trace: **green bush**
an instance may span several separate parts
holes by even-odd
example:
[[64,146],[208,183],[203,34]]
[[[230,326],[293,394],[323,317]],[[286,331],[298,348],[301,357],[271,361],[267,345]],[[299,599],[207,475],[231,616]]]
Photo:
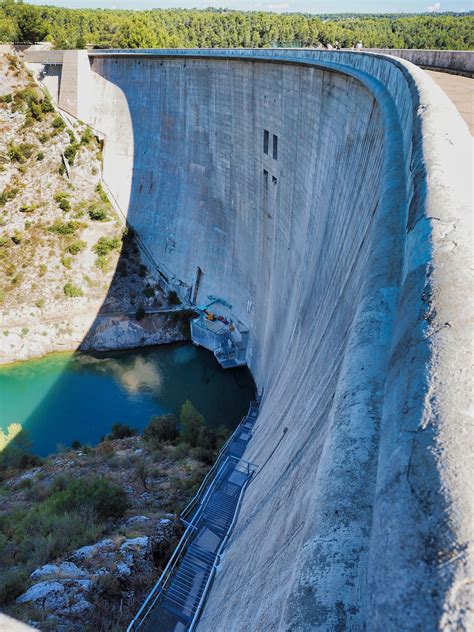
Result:
[[65,149],[64,154],[70,166],[73,166],[75,161],[76,156],[79,148],[79,144],[75,142],[73,142],[68,145]]
[[91,220],[96,221],[107,221],[109,218],[107,212],[104,208],[98,207],[94,208],[89,209],[88,213]]
[[77,286],[69,282],[64,285],[63,289],[65,296],[69,298],[82,297],[83,295],[83,291]]
[[43,132],[38,134],[38,139],[41,144],[45,144],[49,139],[49,135],[47,133]]
[[9,185],[7,185],[4,189],[2,193],[0,195],[0,206],[4,205],[8,202],[14,199],[19,192],[20,188],[15,186]]
[[41,151],[37,153],[36,160],[39,161],[43,161],[45,157],[45,156],[44,152]]
[[45,96],[41,103],[41,109],[43,113],[47,113],[52,112],[54,111],[54,107],[52,102],[50,98],[47,96]]
[[74,221],[62,222],[59,220],[57,220],[47,229],[51,232],[64,236],[74,235],[80,226],[80,224]]
[[214,450],[201,447],[193,448],[191,454],[196,460],[200,461],[206,465],[213,465],[215,458],[215,454]]
[[41,121],[43,117],[43,113],[41,105],[37,103],[32,103],[30,106],[30,110],[32,118],[38,121]]
[[34,145],[30,143],[25,143],[17,144],[13,142],[9,142],[7,149],[7,154],[11,162],[23,164],[30,158],[33,152]]
[[62,130],[67,126],[61,116],[57,115],[53,120],[52,123],[53,128],[57,130]]
[[167,414],[169,415],[157,416],[152,418],[144,431],[144,437],[146,441],[156,444],[166,441],[174,441],[178,438],[179,434],[177,420],[173,414]]
[[87,127],[82,134],[81,139],[81,144],[85,145],[89,145],[90,143],[93,139],[94,135],[91,129]]
[[0,103],[11,103],[13,99],[12,94],[10,93],[0,97]]
[[170,305],[177,305],[181,302],[178,296],[176,291],[172,290],[170,290],[167,295],[167,299]]
[[22,242],[23,238],[23,234],[17,229],[15,229],[14,232],[13,236],[11,238],[14,244],[18,245]]
[[93,248],[93,250],[97,255],[102,256],[107,256],[111,252],[120,248],[121,242],[120,237],[101,237]]
[[23,568],[11,568],[2,572],[0,576],[0,605],[4,606],[9,603],[15,600],[19,595],[25,591],[28,585],[28,575]]
[[94,265],[98,268],[103,271],[106,271],[108,268],[108,257],[105,255],[101,255],[96,258]]
[[141,305],[139,305],[136,310],[135,315],[136,320],[139,321],[144,320],[142,319],[146,316],[146,312],[143,306]]
[[76,240],[70,244],[67,249],[70,254],[75,255],[84,250],[86,246],[86,242],[85,242],[81,240]]
[[155,296],[155,292],[154,288],[150,287],[148,287],[143,290],[144,297],[145,296],[149,298],[150,298]]
[[67,212],[71,210],[71,203],[69,194],[68,194],[64,192],[59,192],[55,194],[54,199],[58,204],[61,210],[65,212]]
[[[204,418],[197,410],[189,400],[186,400],[182,406],[180,415],[181,433],[182,438],[193,447],[198,447],[201,430],[205,427]],[[200,446],[204,448],[208,446]]]
[[128,438],[136,435],[137,431],[134,429],[129,427],[128,425],[119,423],[112,424],[112,430],[108,437],[110,440]]
[[57,493],[48,500],[51,508],[56,514],[81,509],[92,510],[100,520],[106,520],[112,518],[120,518],[125,512],[128,506],[128,502],[125,492],[120,488],[103,477],[98,477],[90,480],[86,479],[78,479],[72,480],[64,490]]

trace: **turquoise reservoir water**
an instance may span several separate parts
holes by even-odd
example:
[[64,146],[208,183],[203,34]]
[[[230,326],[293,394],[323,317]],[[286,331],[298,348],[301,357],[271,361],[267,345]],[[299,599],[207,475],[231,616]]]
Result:
[[111,429],[112,424],[120,421],[142,431],[152,416],[172,412],[178,413],[183,402],[189,399],[204,416],[208,425],[234,427],[242,418],[255,394],[253,381],[247,369],[223,371],[211,353],[188,344],[155,347],[147,350],[120,352],[104,355],[72,354],[53,354],[42,359],[0,367],[0,428],[6,429],[11,422],[19,422],[27,430],[35,454],[44,455],[56,451],[58,444],[69,446],[73,440],[94,445]]

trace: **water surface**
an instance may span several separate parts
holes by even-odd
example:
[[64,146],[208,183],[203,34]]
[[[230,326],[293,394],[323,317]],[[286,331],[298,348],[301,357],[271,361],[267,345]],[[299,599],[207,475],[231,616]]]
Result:
[[207,424],[213,427],[222,425],[232,428],[241,420],[255,394],[253,381],[247,369],[222,370],[210,352],[187,344],[161,346],[147,349],[96,355],[82,354],[52,354],[42,359],[0,367],[0,428],[6,429],[11,422],[19,422],[28,432],[35,454],[46,455],[55,451],[60,444],[68,446],[75,440],[93,445],[110,431],[112,424],[119,422],[143,430],[152,416],[171,412],[177,413],[185,400],[189,399],[204,416]]

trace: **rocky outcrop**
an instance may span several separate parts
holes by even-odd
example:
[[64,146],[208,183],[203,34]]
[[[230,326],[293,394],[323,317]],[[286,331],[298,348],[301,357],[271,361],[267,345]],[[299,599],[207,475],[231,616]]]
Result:
[[31,572],[32,585],[16,599],[16,604],[27,604],[33,607],[38,620],[29,622],[41,627],[43,617],[47,617],[49,629],[75,631],[83,630],[86,614],[92,608],[102,608],[107,600],[121,600],[133,609],[136,597],[148,591],[160,572],[165,555],[174,547],[180,532],[179,524],[174,513],[158,520],[142,515],[129,517],[122,525],[124,529],[146,532],[135,537],[119,537],[103,539],[93,544],[81,547],[73,552],[68,559],[54,564],[46,564]]

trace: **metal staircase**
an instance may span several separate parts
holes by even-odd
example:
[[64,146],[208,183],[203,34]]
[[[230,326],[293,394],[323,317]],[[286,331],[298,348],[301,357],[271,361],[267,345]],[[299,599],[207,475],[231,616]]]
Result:
[[163,573],[126,631],[144,630],[151,632],[188,632],[195,628],[222,552],[225,546],[236,518],[243,493],[257,467],[241,458],[252,435],[252,430],[258,414],[258,402],[252,402],[248,412],[219,454],[215,463],[207,475],[197,493],[180,516],[186,529]]

